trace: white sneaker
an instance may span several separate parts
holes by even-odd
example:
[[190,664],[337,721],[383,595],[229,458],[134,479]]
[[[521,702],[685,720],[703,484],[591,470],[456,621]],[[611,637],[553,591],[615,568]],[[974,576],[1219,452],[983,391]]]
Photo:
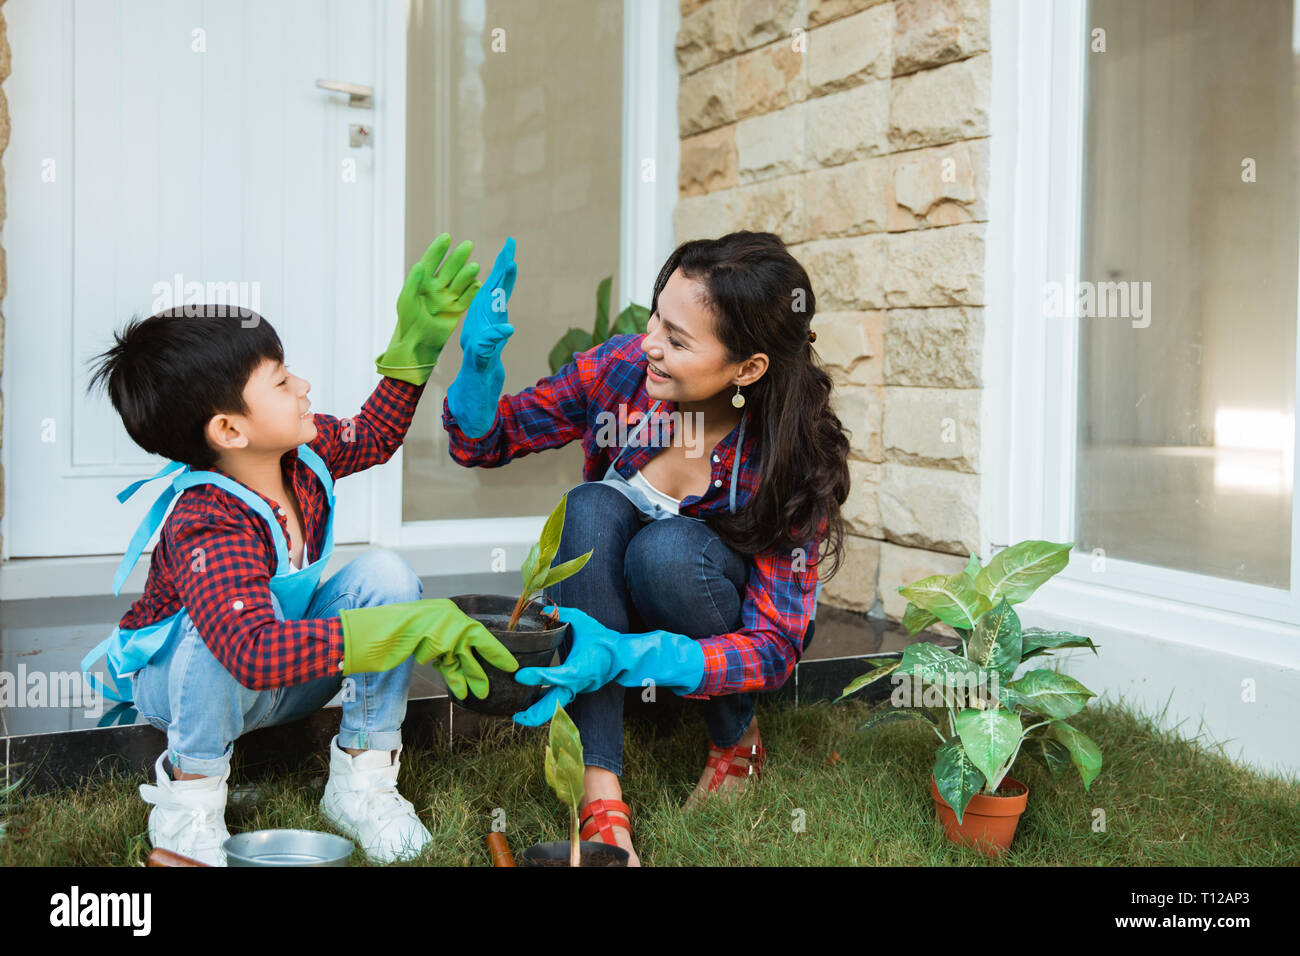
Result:
[[433,838],[419,820],[411,803],[398,793],[396,785],[400,764],[400,746],[391,762],[388,751],[368,750],[355,757],[338,748],[337,735],[330,743],[330,773],[320,805],[324,814],[333,824],[353,838],[372,859],[385,863],[419,855]]
[[148,819],[148,832],[152,847],[169,850],[213,866],[226,866],[226,860],[222,845],[230,836],[224,821],[230,771],[228,766],[221,777],[212,776],[189,780],[172,780],[164,768],[165,752],[155,763],[157,785],[142,784],[139,788],[140,798],[153,806]]

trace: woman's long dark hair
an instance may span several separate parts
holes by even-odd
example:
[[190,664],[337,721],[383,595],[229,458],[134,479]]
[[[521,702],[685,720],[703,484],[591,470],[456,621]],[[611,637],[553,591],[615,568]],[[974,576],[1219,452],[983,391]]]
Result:
[[711,515],[707,522],[734,551],[749,556],[770,549],[792,552],[820,536],[819,553],[806,555],[809,569],[826,557],[833,559],[828,573],[818,573],[823,583],[837,572],[842,562],[844,524],[840,509],[849,493],[849,440],[830,406],[832,383],[809,342],[810,323],[815,312],[815,298],[806,272],[775,234],[741,231],[717,239],[689,241],[678,246],[662,267],[655,284],[650,311],[656,313],[659,295],[675,270],[702,284],[717,336],[728,352],[728,361],[737,363],[760,351],[770,357],[767,371],[744,390],[750,426],[760,428],[761,477],[754,498],[736,514]]

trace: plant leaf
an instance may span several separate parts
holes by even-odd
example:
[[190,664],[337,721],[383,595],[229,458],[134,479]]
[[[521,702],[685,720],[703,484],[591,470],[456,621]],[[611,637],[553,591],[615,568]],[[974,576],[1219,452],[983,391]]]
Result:
[[1047,768],[1055,779],[1071,767],[1071,759],[1069,750],[1056,739],[1043,736],[1030,736],[1022,750]]
[[632,303],[627,306],[619,315],[615,321],[611,334],[640,334],[647,331],[649,316],[649,310],[643,306]]
[[1008,686],[1014,692],[1018,703],[1033,712],[1057,719],[1065,719],[1083,710],[1089,698],[1097,696],[1072,677],[1047,669],[1035,669],[1027,672]]
[[539,547],[539,555],[537,564],[534,570],[534,576],[548,574],[559,547],[564,524],[567,501],[567,491],[548,517],[538,541]]
[[575,813],[583,794],[583,752],[579,733],[575,725],[563,708],[557,707],[550,723],[544,767],[546,780],[561,801]]
[[913,636],[939,620],[939,618],[909,602],[902,619],[903,626],[907,629],[909,636]]
[[531,586],[537,575],[537,568],[540,557],[540,544],[534,543],[531,547],[521,567],[521,574],[526,592],[530,595],[539,589]]
[[552,567],[539,589],[545,589],[577,573],[587,562],[594,553],[594,549],[578,557],[557,566]]
[[897,669],[901,663],[901,659],[884,664],[873,664],[873,669],[857,677],[846,686],[837,701],[842,700],[872,683],[888,675]]
[[998,771],[1005,762],[1015,751],[1023,734],[1020,718],[1013,713],[1000,708],[982,710],[967,708],[958,713],[955,720],[957,733],[968,756],[988,780],[996,779]]
[[890,706],[870,716],[858,729],[865,730],[880,725],[919,719],[927,722],[937,728],[938,724],[930,714],[919,708]]
[[1096,655],[1097,649],[1091,638],[1074,634],[1067,631],[1050,631],[1040,628],[1027,628],[1022,633],[1022,661],[1038,656],[1048,654],[1051,650],[1074,647],[1089,647]]
[[967,687],[972,685],[972,678],[977,678],[980,669],[969,661],[933,643],[919,642],[905,648],[896,673],[900,675],[913,675],[929,682]]
[[994,605],[1003,596],[1012,604],[1023,602],[1044,582],[1068,565],[1069,554],[1074,542],[1059,544],[1041,540],[1028,540],[999,551],[976,576],[976,588]]
[[986,778],[965,752],[960,738],[952,737],[945,744],[938,748],[933,772],[937,788],[941,796],[953,810],[959,823],[971,798],[985,786]]
[[1059,741],[1069,750],[1070,758],[1079,772],[1086,792],[1092,782],[1100,772],[1102,764],[1102,756],[1099,748],[1091,738],[1062,721],[1051,723],[1050,730]]
[[1021,627],[1019,617],[1004,597],[1000,602],[977,622],[967,648],[967,655],[970,660],[981,666],[997,672],[1004,681],[1011,679],[1021,660]]
[[612,276],[607,276],[599,282],[596,295],[597,304],[596,309],[595,328],[591,343],[596,344],[603,343],[609,336],[609,323],[610,295]]
[[898,589],[909,600],[951,626],[963,628],[973,628],[976,622],[992,605],[988,598],[979,592],[973,582],[963,572],[952,575],[935,575]]
[[976,580],[978,573],[981,569],[981,565],[976,555],[972,551],[968,562],[962,573],[972,581],[972,583]]
[[593,347],[591,335],[586,331],[574,328],[570,328],[551,350],[548,359],[552,374],[557,373],[565,365],[573,360],[574,355],[588,350]]

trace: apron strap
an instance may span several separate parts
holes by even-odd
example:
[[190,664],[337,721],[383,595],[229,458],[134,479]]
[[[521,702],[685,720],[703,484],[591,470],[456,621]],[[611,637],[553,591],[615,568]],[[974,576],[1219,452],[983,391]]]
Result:
[[742,416],[733,463],[730,485],[729,512],[735,515],[736,505],[738,472],[744,440],[745,427],[747,418],[747,410]]
[[[289,561],[278,523],[264,501],[224,475],[208,471],[192,471],[186,464],[172,461],[162,466],[153,476],[133,482],[116,495],[124,503],[146,483],[179,471],[169,487],[163,490],[135,532],[114,577],[114,596],[119,595],[125,581],[139,560],[146,545],[161,525],[171,502],[180,491],[201,484],[212,483],[237,496],[265,519],[271,528],[277,556],[278,570],[283,570]],[[328,499],[332,516],[334,506],[333,479],[320,456],[304,443],[298,447],[299,455],[322,483]],[[333,522],[329,519],[323,553],[329,553],[333,542]]]
[[121,703],[132,703],[131,697],[125,694],[122,683],[114,676],[112,664],[107,668],[108,679],[114,684],[111,689],[100,680],[98,676],[90,670],[91,665],[97,660],[108,655],[113,647],[118,635],[118,630],[116,627],[113,632],[85,655],[81,662],[80,669],[95,693],[102,697]]
[[326,492],[327,497],[332,508],[334,503],[333,480],[324,462],[317,453],[306,444],[301,444],[297,449],[300,459],[304,461],[320,480]]
[[178,491],[202,484],[214,484],[237,497],[250,507],[266,521],[270,528],[277,558],[277,573],[285,573],[289,565],[288,552],[281,529],[268,504],[260,497],[234,480],[216,472],[200,471],[193,471],[177,476],[173,484]]
[[[298,446],[299,456],[316,475],[325,490],[329,509],[326,519],[326,534],[320,553],[317,557],[332,554],[334,539],[334,520],[335,497],[333,491],[334,483],[326,465],[317,453],[306,444]],[[306,562],[306,550],[304,546],[304,565]]]
[[[159,528],[177,490],[175,483],[185,477],[184,472],[173,479],[173,484],[166,486],[131,537],[131,541],[122,557],[122,563],[117,565],[117,574],[113,574],[113,597],[117,597],[144,551],[144,546]],[[117,494],[118,501],[124,502],[139,490],[141,486],[153,480],[178,470],[190,471],[190,467],[178,462],[169,462],[155,476],[130,483]]]
[[[662,403],[662,400],[657,400],[650,409],[648,413],[640,420],[629,437],[629,445],[634,445],[647,421],[653,418]],[[618,454],[611,464],[611,468],[618,463],[627,448],[621,446]]]
[[117,494],[118,501],[124,503],[143,485],[178,470],[184,470],[189,467],[180,462],[171,461],[163,465],[153,476],[133,482]]
[[[742,415],[733,463],[730,485],[729,498],[729,512],[735,515],[738,483],[738,474],[742,451],[748,414],[747,410]],[[648,420],[653,417],[662,403],[657,400],[646,416],[638,424],[629,438],[629,444],[634,444],[642,429]],[[610,466],[615,466],[621,458],[626,449],[622,448]]]

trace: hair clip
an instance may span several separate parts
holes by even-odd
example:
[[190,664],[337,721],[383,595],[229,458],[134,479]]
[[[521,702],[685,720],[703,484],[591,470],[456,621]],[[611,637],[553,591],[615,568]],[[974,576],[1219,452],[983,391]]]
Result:
[[809,343],[815,342],[817,337],[816,332],[810,330],[808,339]]

